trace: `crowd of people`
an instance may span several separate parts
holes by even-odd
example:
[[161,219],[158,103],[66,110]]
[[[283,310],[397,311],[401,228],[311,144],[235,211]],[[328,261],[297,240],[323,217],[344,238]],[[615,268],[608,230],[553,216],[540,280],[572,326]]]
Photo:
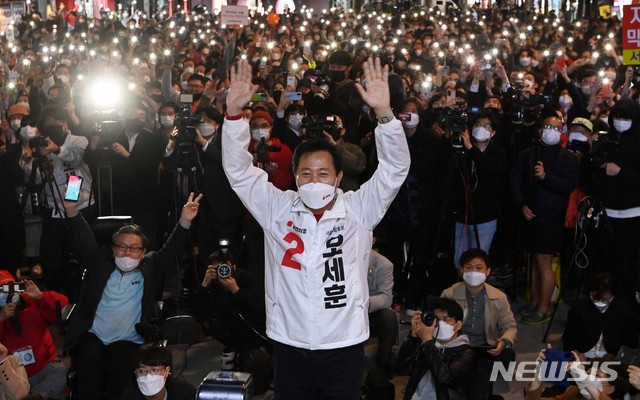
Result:
[[[477,4],[444,9],[371,3],[358,10],[300,8],[294,14],[252,10],[246,25],[229,26],[199,3],[192,11],[128,17],[105,9],[92,20],[76,10],[52,10],[44,17],[34,8],[2,25],[0,157],[0,284],[26,283],[0,295],[0,369],[12,368],[16,388],[24,394],[26,378],[33,394],[55,399],[65,387],[67,367],[47,330],[68,302],[76,303],[64,336],[76,376],[78,398],[120,398],[122,389],[148,397],[191,392],[168,377],[172,362],[161,349],[139,347],[156,339],[162,315],[155,302],[189,305],[198,322],[239,357],[237,367],[254,373],[258,393],[273,385],[278,398],[353,397],[359,393],[364,360],[362,343],[371,335],[380,338],[377,366],[387,376],[402,370],[411,376],[404,398],[487,398],[492,392],[489,376],[494,363],[515,361],[516,314],[529,326],[549,323],[557,281],[552,265],[560,257],[568,286],[594,282],[570,312],[562,344],[580,360],[597,360],[615,355],[622,346],[638,348],[638,325],[634,316],[640,301],[640,100],[637,69],[623,65],[621,17],[562,12],[544,14],[525,8],[482,8]],[[486,281],[492,272],[522,272],[531,269],[531,300],[514,314],[504,293]],[[110,232],[106,239],[91,231],[99,216],[128,215],[135,223]],[[397,337],[396,312],[412,315],[412,335],[401,345],[396,366],[391,352]],[[69,176],[82,178],[76,198],[68,187]],[[11,355],[36,359],[23,371]]]

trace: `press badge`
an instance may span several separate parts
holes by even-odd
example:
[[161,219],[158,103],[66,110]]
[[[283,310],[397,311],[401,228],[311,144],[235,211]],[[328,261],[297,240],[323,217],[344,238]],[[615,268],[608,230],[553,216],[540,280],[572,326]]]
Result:
[[33,364],[36,362],[34,354],[31,346],[26,346],[19,349],[16,349],[13,354],[16,358],[18,358],[23,365],[26,366]]

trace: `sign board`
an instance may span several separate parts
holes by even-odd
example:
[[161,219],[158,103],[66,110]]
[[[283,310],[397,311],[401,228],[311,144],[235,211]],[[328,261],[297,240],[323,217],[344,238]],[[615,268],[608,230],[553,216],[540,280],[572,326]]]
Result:
[[640,4],[634,4],[632,5],[625,5],[623,9],[622,29],[623,37],[623,65],[640,65]]
[[221,23],[228,26],[239,25],[248,25],[249,21],[248,7],[244,6],[235,6],[223,5],[220,15],[221,17]]

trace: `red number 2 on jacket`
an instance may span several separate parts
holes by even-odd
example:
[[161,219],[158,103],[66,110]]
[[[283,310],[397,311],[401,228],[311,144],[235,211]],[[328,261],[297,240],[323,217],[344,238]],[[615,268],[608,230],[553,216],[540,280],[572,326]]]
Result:
[[293,256],[300,254],[304,251],[304,242],[296,233],[290,232],[282,239],[286,242],[290,244],[295,242],[295,247],[291,247],[287,249],[285,253],[281,262],[281,266],[292,268],[297,270],[301,270],[301,264],[293,259]]

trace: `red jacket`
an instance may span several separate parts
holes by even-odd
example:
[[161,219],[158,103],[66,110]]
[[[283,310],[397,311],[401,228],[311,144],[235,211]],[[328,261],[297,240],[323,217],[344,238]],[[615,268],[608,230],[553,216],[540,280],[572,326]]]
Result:
[[[267,142],[268,145],[273,146],[280,146],[282,150],[275,152],[269,152],[270,161],[277,164],[277,168],[268,174],[268,180],[277,188],[284,191],[291,189],[294,183],[294,177],[291,169],[291,165],[293,154],[289,147],[283,143],[277,138],[271,137]],[[251,139],[249,147],[249,151],[253,154],[257,141]]]
[[48,326],[56,321],[56,300],[63,307],[69,302],[67,297],[54,291],[43,291],[41,300],[35,300],[21,293],[21,304],[19,312],[19,318],[22,330],[19,334],[15,331],[10,319],[0,322],[0,340],[7,348],[9,353],[26,346],[31,346],[35,357],[35,363],[25,367],[29,378],[42,370],[47,364],[58,359],[56,347]]

